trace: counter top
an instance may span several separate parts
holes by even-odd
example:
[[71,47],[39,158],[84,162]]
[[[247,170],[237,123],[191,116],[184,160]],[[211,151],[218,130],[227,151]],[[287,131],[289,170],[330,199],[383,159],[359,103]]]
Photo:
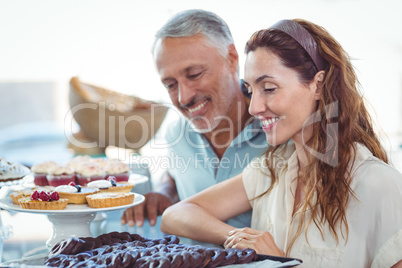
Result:
[[[23,213],[17,213],[1,210],[0,215],[5,226],[11,226],[13,235],[3,241],[3,249],[2,262],[18,259],[31,256],[42,253],[47,252],[46,242],[52,234],[52,226],[46,216],[41,214]],[[160,218],[155,226],[150,226],[146,220],[143,227],[130,227],[126,225],[120,225],[120,219],[124,210],[117,210],[115,211],[98,213],[91,225],[91,231],[94,237],[106,233],[114,231],[136,233],[148,238],[160,238],[164,236],[159,227]]]

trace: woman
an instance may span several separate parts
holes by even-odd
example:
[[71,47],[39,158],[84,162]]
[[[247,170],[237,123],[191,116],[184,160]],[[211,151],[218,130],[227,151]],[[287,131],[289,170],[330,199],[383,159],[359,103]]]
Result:
[[[283,20],[268,29],[255,32],[246,45],[245,84],[251,94],[250,113],[261,120],[270,147],[265,155],[251,162],[242,174],[206,190],[169,208],[163,215],[161,229],[165,232],[235,248],[254,248],[257,253],[301,258],[305,267],[402,267],[402,175],[387,164],[387,156],[373,129],[372,122],[357,88],[358,82],[347,54],[331,35],[321,27],[304,20]],[[251,228],[235,229],[223,222],[228,219],[251,208],[253,212]]]

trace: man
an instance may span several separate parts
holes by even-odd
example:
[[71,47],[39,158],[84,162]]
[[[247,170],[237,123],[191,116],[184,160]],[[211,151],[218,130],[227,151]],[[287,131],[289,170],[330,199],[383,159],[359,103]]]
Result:
[[[151,225],[155,225],[156,219],[167,207],[180,200],[195,194],[210,186],[239,174],[253,158],[262,154],[268,145],[258,122],[248,114],[248,98],[243,95],[238,74],[238,55],[229,28],[223,20],[213,13],[201,10],[188,10],[177,14],[172,18],[157,32],[153,49],[153,54],[157,70],[163,83],[174,105],[187,120],[179,120],[169,127],[166,137],[171,163],[169,170],[165,174],[165,179],[159,192],[148,193],[143,204],[127,209],[122,216],[122,224],[142,226],[146,215]],[[238,227],[250,226],[251,213],[246,213],[228,221],[232,225]]]

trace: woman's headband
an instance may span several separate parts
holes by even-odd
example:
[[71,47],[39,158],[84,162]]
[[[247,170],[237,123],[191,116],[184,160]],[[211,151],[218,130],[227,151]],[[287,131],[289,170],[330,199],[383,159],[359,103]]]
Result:
[[281,20],[268,29],[276,29],[282,31],[290,36],[300,44],[309,55],[313,61],[319,72],[320,71],[325,69],[325,62],[318,50],[318,46],[316,42],[309,32],[306,29],[296,22],[292,20]]

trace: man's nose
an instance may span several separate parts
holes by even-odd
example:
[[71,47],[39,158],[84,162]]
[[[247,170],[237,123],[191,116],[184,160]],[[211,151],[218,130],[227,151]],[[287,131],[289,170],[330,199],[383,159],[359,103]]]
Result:
[[185,83],[180,83],[178,86],[178,100],[180,104],[185,105],[189,104],[193,98],[196,94],[196,90],[187,83],[183,82]]

